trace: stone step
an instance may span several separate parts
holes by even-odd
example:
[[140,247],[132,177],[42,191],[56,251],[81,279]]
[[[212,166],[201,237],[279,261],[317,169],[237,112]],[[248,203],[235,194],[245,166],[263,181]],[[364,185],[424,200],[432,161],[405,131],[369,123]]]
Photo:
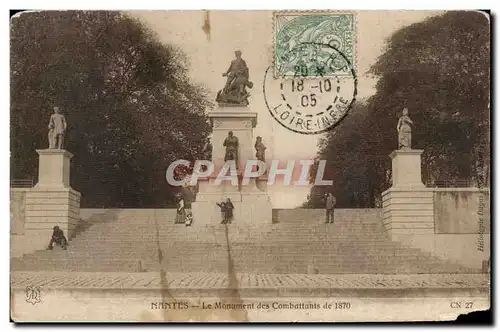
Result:
[[[415,273],[474,273],[474,271],[452,267],[446,268],[439,266],[414,267],[400,266],[368,265],[361,269],[357,266],[339,266],[331,266],[327,268],[317,268],[318,273],[326,274],[365,273],[369,271],[374,274],[378,273],[383,274],[405,274],[410,272]],[[234,272],[259,273],[308,273],[309,268],[304,266],[290,265],[285,264],[269,266],[255,266],[247,267],[235,265],[233,269]],[[61,265],[53,266],[47,266],[46,271],[58,271],[62,268],[69,269],[76,271],[99,272],[116,271],[119,267],[120,271],[131,272],[138,272],[139,264],[121,264],[119,265],[106,265],[98,268],[94,265],[79,265],[74,267]],[[181,265],[177,266],[169,265],[162,268],[170,272],[200,272],[227,273],[228,269],[226,265],[217,266],[212,264],[210,266],[198,264],[196,265]],[[157,265],[149,265],[145,264],[140,267],[143,271],[158,272],[162,269]],[[30,267],[24,267],[17,270],[30,270]]]
[[121,226],[108,227],[104,228],[100,227],[90,227],[84,230],[89,234],[107,231],[119,234],[128,234],[138,232],[156,234],[157,231],[163,233],[196,234],[194,233],[208,234],[213,233],[217,234],[234,233],[242,233],[251,234],[263,232],[297,233],[298,232],[321,233],[340,233],[347,232],[352,233],[385,232],[384,226],[380,225],[367,227],[347,226],[342,226],[333,224],[335,225],[324,225],[318,226],[306,225],[294,227],[267,227],[263,226],[259,227],[246,227],[229,225],[228,229],[198,228],[182,226],[173,228],[172,227],[145,228]]
[[[312,244],[308,242],[296,242],[284,241],[279,243],[262,243],[256,244],[251,242],[233,243],[229,245],[223,243],[201,242],[194,242],[190,243],[180,242],[174,242],[167,244],[160,244],[160,248],[171,250],[178,248],[184,250],[213,250],[219,248],[224,251],[228,247],[235,250],[269,250],[272,248],[289,252],[294,251],[300,252],[310,249],[348,254],[358,251],[372,251],[378,253],[382,251],[389,251],[393,253],[406,252],[417,252],[416,249],[406,248],[402,248],[393,243],[379,242],[337,243],[333,242],[319,242]],[[71,252],[92,251],[105,250],[103,251],[130,249],[130,251],[137,250],[145,251],[149,249],[155,249],[158,247],[156,243],[139,241],[133,242],[129,241],[125,242],[102,242],[98,243],[92,242],[82,242],[76,243],[70,243],[67,251]]]
[[[274,211],[280,222],[273,224],[257,224],[205,225],[194,222],[192,227],[171,224],[175,217],[175,210],[131,210],[127,209],[105,210],[82,210],[82,218],[88,221],[77,236],[71,240],[67,251],[58,250],[37,252],[18,259],[12,259],[11,266],[15,270],[122,271],[136,272],[139,267],[151,271],[210,272],[227,273],[229,258],[231,258],[234,270],[242,272],[265,273],[306,273],[312,265],[321,273],[432,273],[466,271],[458,265],[441,260],[417,249],[406,248],[389,240],[383,225],[380,209],[336,209],[335,214],[335,224],[324,225],[325,210],[321,209],[302,209]],[[163,257],[162,264],[158,260],[158,241]]]
[[[304,260],[303,262],[285,261],[267,261],[262,264],[255,262],[250,262],[234,260],[231,263],[237,268],[245,270],[256,269],[270,269],[280,266],[294,266],[299,269],[305,269],[311,267],[315,267],[322,271],[331,271],[335,269],[347,269],[351,270],[355,269],[361,273],[369,273],[374,269],[378,268],[387,269],[395,269],[403,267],[409,272],[412,268],[427,269],[431,269],[437,271],[460,269],[456,266],[444,266],[438,263],[430,264],[419,264],[419,262],[414,262],[395,264],[390,264],[389,262],[377,261],[372,262],[364,261],[355,262],[341,261],[331,263],[327,265],[318,262],[314,264]],[[137,269],[141,267],[153,269],[159,269],[159,263],[155,261],[137,260],[130,260],[128,261],[113,261],[109,262],[95,261],[82,262],[78,264],[61,261],[47,262],[44,263],[44,269],[51,267],[69,267],[76,269],[85,267],[98,269],[107,266],[117,266],[121,272],[120,266],[128,266]],[[209,269],[220,268],[228,269],[228,261],[223,259],[218,260],[211,260],[209,264],[204,263],[200,260],[195,260],[184,263],[181,261],[164,261],[162,265],[166,270],[199,267],[202,269],[211,268]],[[15,269],[33,269],[33,264],[29,262],[18,266]],[[468,271],[468,269],[464,269],[460,271]],[[359,267],[362,263],[363,267]]]
[[156,231],[165,232],[172,232],[184,234],[205,233],[215,232],[219,234],[229,232],[229,233],[240,232],[246,233],[265,232],[282,232],[293,233],[298,231],[311,232],[334,232],[347,231],[356,232],[385,231],[383,224],[371,225],[330,224],[308,225],[262,225],[260,226],[231,224],[226,227],[217,228],[215,227],[186,227],[185,225],[173,226],[161,226],[155,227],[123,225],[108,225],[105,227],[93,225],[85,229],[89,232],[108,231],[116,232],[119,234],[129,234],[138,231],[152,233],[156,233]]
[[[246,235],[230,234],[228,238],[231,243],[235,243],[248,241],[255,243],[263,243],[272,241],[289,242],[293,242],[297,241],[302,242],[312,241],[331,242],[350,242],[353,240],[361,242],[388,242],[388,236],[378,235],[374,236],[358,235],[324,234],[319,234],[288,235],[286,234],[264,234]],[[158,236],[151,234],[141,236],[136,234],[131,234],[130,236],[122,235],[115,235],[111,236],[97,235],[89,237],[78,236],[71,239],[69,243],[74,243],[83,239],[88,240],[88,243],[99,242],[128,242],[126,241],[137,242],[155,241],[158,239],[163,240],[174,241],[180,237],[184,242],[203,242],[226,243],[226,236],[202,235],[199,236],[193,235],[178,237],[167,234],[161,234]]]
[[337,237],[344,238],[348,237],[371,238],[387,238],[388,234],[384,231],[378,230],[340,230],[336,229],[328,230],[297,230],[293,231],[285,230],[254,230],[250,231],[238,230],[232,230],[227,232],[218,232],[208,231],[204,232],[192,231],[194,232],[161,230],[157,231],[148,231],[136,230],[130,231],[122,230],[118,231],[104,230],[89,230],[78,234],[74,238],[83,236],[87,237],[112,238],[118,238],[141,237],[146,236],[151,238],[159,236],[162,238],[175,238],[179,237],[186,238],[199,238],[212,237],[225,238],[226,236],[233,237],[247,237],[257,239],[262,236],[279,238],[286,237],[302,238],[307,237]]
[[[311,244],[306,242],[298,243],[294,243],[286,242],[270,244],[255,245],[250,243],[241,243],[229,245],[229,250],[251,250],[260,252],[281,251],[290,253],[295,252],[299,253],[314,250],[318,252],[328,252],[334,254],[349,255],[353,255],[358,252],[367,253],[373,252],[379,254],[386,252],[395,255],[401,255],[405,253],[414,253],[414,251],[405,249],[401,249],[396,245],[389,243],[381,243],[376,246],[367,243],[349,244],[327,243]],[[110,251],[117,252],[148,251],[157,250],[157,246],[154,244],[145,245],[139,241],[135,243],[129,243],[109,245],[104,242],[98,245],[92,244],[69,245],[68,251],[73,252],[77,252],[88,251],[93,253]],[[166,245],[161,245],[162,250],[182,250],[191,251],[214,250],[227,250],[227,245],[218,245],[211,243],[200,242],[188,244],[182,243]]]
[[[320,219],[302,219],[291,222],[279,222],[275,223],[267,222],[258,223],[242,222],[238,222],[234,221],[230,224],[226,225],[219,222],[208,224],[201,222],[197,223],[193,221],[191,229],[196,228],[214,228],[225,229],[227,227],[237,228],[238,227],[242,227],[246,229],[250,228],[271,227],[296,227],[301,225],[306,226],[318,226],[347,225],[366,227],[373,225],[383,225],[382,219],[371,219],[369,223],[354,219],[348,219],[336,218],[333,224],[327,224],[324,218]],[[149,228],[154,227],[177,227],[181,228],[186,226],[183,224],[176,224],[172,221],[155,220],[145,221],[141,219],[133,220],[119,220],[103,223],[99,223],[83,222],[83,224],[94,225],[98,225],[102,227],[122,225],[123,227],[125,225],[133,227]]]
[[[282,262],[287,261],[293,262],[299,260],[311,260],[316,262],[323,261],[328,264],[342,261],[343,262],[370,261],[368,262],[386,262],[391,264],[395,264],[401,261],[406,262],[437,263],[442,263],[442,261],[434,257],[414,256],[409,255],[405,256],[355,256],[349,257],[334,255],[301,255],[271,254],[266,255],[262,254],[255,255],[244,252],[235,252],[230,253],[231,257],[236,260],[242,260],[259,263],[266,261]],[[26,257],[21,260],[16,260],[15,263],[37,263],[55,261],[64,261],[79,264],[79,260],[107,262],[108,263],[127,261],[135,261],[140,260],[157,262],[158,258],[158,254],[146,255],[130,252],[126,259],[109,254],[101,257],[97,257],[90,255],[79,254],[66,257]],[[228,252],[220,252],[211,254],[199,255],[185,254],[180,257],[180,253],[166,255],[162,256],[169,261],[175,261],[187,263],[197,260],[209,259],[210,260],[223,259],[227,260],[228,256]]]
[[[443,265],[441,261],[428,257],[426,258],[413,256],[403,257],[379,257],[375,256],[369,257],[357,257],[347,258],[331,256],[310,256],[262,255],[239,255],[237,252],[230,255],[234,262],[239,262],[243,264],[260,266],[282,264],[287,263],[300,265],[304,263],[307,265],[313,263],[319,266],[326,267],[339,264],[355,265],[359,266],[360,263],[371,265],[369,264],[396,266],[403,264],[427,265],[432,264]],[[126,260],[111,256],[97,258],[86,256],[77,256],[69,258],[53,258],[47,257],[43,258],[29,258],[17,263],[20,264],[50,264],[69,263],[75,265],[80,265],[84,260],[86,264],[96,264],[100,265],[119,264],[126,262],[132,263],[141,261],[147,263],[147,262],[158,263],[158,255],[150,256],[135,255],[131,253]],[[170,256],[165,256],[163,261],[169,264],[206,264],[220,261],[228,263],[228,255],[223,253],[216,255],[197,255],[193,258]]]
[[[308,257],[331,260],[363,260],[367,259],[374,260],[399,260],[403,259],[420,260],[429,260],[434,258],[428,254],[409,253],[399,252],[394,254],[388,251],[382,251],[371,254],[367,251],[352,252],[347,255],[340,252],[336,253],[326,251],[311,253],[277,251],[267,251],[263,250],[251,254],[246,250],[233,249],[229,253],[235,257],[246,257],[250,260],[255,259],[296,259],[304,257]],[[128,259],[139,257],[150,259],[156,259],[159,253],[155,250],[145,251],[127,251],[117,250],[106,253],[96,259],[94,254],[81,253],[83,252],[70,253],[66,256],[54,256],[38,254],[26,255],[19,261],[40,261],[44,259],[53,260],[61,259],[66,260],[92,259],[97,260],[115,260],[126,255]],[[207,253],[201,250],[193,250],[189,251],[179,250],[167,252],[162,249],[163,257],[174,257],[177,255],[182,256],[178,259],[184,259],[186,255],[209,257],[227,256],[228,252],[224,250],[220,250],[216,252]]]
[[[351,229],[355,230],[378,229],[384,229],[383,222],[371,223],[362,223],[346,221],[346,222],[336,222],[332,224],[325,224],[324,220],[317,221],[315,221],[296,223],[256,224],[240,224],[235,222],[227,226],[227,230],[242,229],[250,231],[262,229],[276,230],[279,229],[289,230],[304,229]],[[93,228],[107,230],[115,230],[117,231],[126,229],[133,230],[140,230],[155,231],[156,229],[165,230],[165,229],[183,231],[181,230],[199,231],[204,230],[225,231],[226,227],[224,224],[207,225],[193,223],[191,227],[187,227],[183,224],[175,224],[171,223],[159,224],[132,223],[123,221],[125,222],[116,222],[104,224],[87,224],[86,229]]]

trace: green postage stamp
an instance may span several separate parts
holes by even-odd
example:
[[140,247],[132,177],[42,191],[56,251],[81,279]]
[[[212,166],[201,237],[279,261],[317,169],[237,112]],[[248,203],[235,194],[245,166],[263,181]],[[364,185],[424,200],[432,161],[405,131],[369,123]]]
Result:
[[293,12],[275,12],[274,17],[274,73],[276,78],[283,77],[299,77],[336,76],[350,75],[355,66],[355,38],[356,34],[355,17],[353,13],[325,12],[309,12],[300,14]]

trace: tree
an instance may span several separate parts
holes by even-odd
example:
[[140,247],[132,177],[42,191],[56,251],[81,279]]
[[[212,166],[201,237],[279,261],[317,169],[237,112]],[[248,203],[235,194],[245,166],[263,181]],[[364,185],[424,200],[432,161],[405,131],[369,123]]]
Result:
[[[362,102],[356,102],[345,119],[336,127],[320,140],[317,160],[327,160],[324,179],[333,180],[333,186],[317,186],[313,187],[306,206],[311,207],[323,207],[324,194],[331,191],[337,199],[337,206],[342,207],[367,207],[372,189],[370,165],[376,151],[372,151],[370,131],[366,119],[368,111],[367,105]],[[314,168],[312,172],[314,178]]]
[[[429,183],[441,177],[449,180],[460,179],[467,179],[477,183],[479,169],[489,168],[489,113],[490,29],[488,17],[481,12],[461,11],[443,14],[412,25],[397,31],[390,39],[386,50],[371,69],[372,73],[379,76],[376,93],[369,101],[375,117],[383,121],[380,128],[385,135],[379,138],[381,147],[386,147],[385,152],[390,152],[393,136],[389,130],[385,129],[385,121],[390,122],[400,114],[403,107],[408,107],[416,125],[414,136],[415,147],[424,149],[423,164],[426,169],[424,174]],[[486,152],[479,168],[475,167],[480,151]]]
[[38,157],[34,149],[47,147],[47,124],[53,105],[61,106],[69,124],[66,149],[74,154],[71,177],[72,186],[83,194],[82,206],[116,206],[133,207],[164,206],[171,201],[177,188],[169,187],[165,179],[165,170],[172,161],[179,159],[193,160],[200,156],[210,129],[204,110],[213,105],[207,100],[207,93],[200,87],[190,83],[187,74],[187,58],[180,50],[160,43],[155,35],[140,22],[119,12],[101,11],[72,11],[25,13],[11,21],[11,178],[36,178]]
[[356,197],[361,195],[362,199],[341,202],[345,207],[373,206],[380,194],[390,186],[390,160],[388,155],[397,148],[396,123],[404,107],[409,108],[411,117],[415,124],[412,136],[412,148],[423,149],[423,181],[429,183],[441,179],[452,180],[468,180],[475,185],[488,185],[490,157],[489,150],[489,111],[490,31],[488,18],[483,13],[462,11],[446,13],[398,30],[388,40],[386,49],[369,71],[378,77],[375,94],[367,100],[366,104],[357,103],[336,130],[328,133],[319,146],[318,158],[326,159],[335,184],[330,188],[313,188],[310,199],[310,205],[319,206],[320,202],[313,199],[315,191],[332,190],[337,197]]

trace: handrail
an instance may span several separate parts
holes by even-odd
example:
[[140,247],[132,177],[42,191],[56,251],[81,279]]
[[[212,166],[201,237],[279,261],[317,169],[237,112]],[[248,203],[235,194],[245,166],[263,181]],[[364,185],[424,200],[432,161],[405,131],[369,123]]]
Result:
[[32,188],[33,186],[33,179],[11,179],[10,184],[11,187],[14,188]]

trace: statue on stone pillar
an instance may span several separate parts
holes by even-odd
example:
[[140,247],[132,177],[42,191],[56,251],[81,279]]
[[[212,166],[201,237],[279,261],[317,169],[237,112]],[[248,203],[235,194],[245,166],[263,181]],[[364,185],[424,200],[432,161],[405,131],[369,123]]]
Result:
[[228,134],[223,143],[223,146],[226,147],[226,151],[224,159],[225,163],[229,160],[235,160],[237,166],[238,164],[238,148],[239,144],[238,139],[236,136],[234,136],[232,131],[229,131]]
[[49,131],[48,133],[49,149],[63,149],[64,137],[66,131],[67,125],[64,115],[60,114],[60,109],[56,106],[52,109],[54,109],[54,114],[51,115],[48,126]]
[[413,125],[413,121],[409,118],[408,114],[408,110],[409,109],[405,108],[403,110],[403,114],[399,119],[397,127],[398,135],[398,148],[401,149],[411,149],[411,125]]
[[254,146],[256,151],[256,156],[257,160],[264,162],[265,162],[265,152],[266,148],[262,141],[262,137],[258,136],[257,135],[256,141]]
[[226,72],[222,74],[223,77],[227,77],[226,83],[223,89],[218,92],[216,99],[217,102],[221,104],[229,104],[245,106],[249,105],[248,100],[249,94],[246,90],[247,87],[252,89],[253,83],[249,81],[249,70],[245,61],[241,58],[242,52],[240,51],[235,51],[235,55],[236,59],[231,61],[230,66]]

